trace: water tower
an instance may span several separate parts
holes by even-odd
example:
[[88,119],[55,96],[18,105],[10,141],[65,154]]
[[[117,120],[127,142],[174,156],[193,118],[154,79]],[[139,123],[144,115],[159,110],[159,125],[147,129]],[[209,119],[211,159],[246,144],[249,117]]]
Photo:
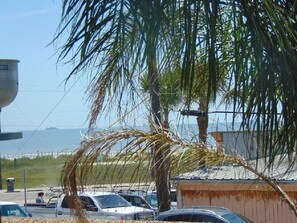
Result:
[[[1,115],[1,110],[12,102],[15,98],[18,92],[18,66],[19,60],[9,59],[0,59],[0,113]],[[1,122],[0,124],[0,141],[4,140],[17,139],[22,138],[22,133],[20,132],[2,133],[1,128]]]

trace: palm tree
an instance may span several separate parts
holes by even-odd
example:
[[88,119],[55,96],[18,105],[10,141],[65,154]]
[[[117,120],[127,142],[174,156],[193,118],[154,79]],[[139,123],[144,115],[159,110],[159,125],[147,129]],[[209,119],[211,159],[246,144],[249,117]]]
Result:
[[[167,69],[175,59],[179,57],[179,51],[174,47],[179,40],[179,30],[171,30],[169,24],[176,23],[173,12],[176,7],[175,1],[96,1],[71,1],[65,0],[63,4],[63,13],[60,30],[57,36],[57,38],[67,29],[70,27],[69,37],[66,44],[62,48],[59,59],[62,60],[67,58],[72,50],[75,50],[73,55],[69,59],[73,62],[78,62],[68,77],[68,78],[90,67],[96,67],[94,72],[95,74],[91,79],[89,92],[92,102],[92,106],[90,116],[90,128],[94,127],[98,115],[103,107],[105,100],[110,102],[117,98],[120,110],[122,101],[123,95],[126,91],[131,92],[131,98],[133,98],[134,90],[136,85],[134,76],[139,74],[135,71],[145,70],[149,76],[150,108],[152,116],[152,131],[155,132],[162,130],[162,123],[158,79],[159,73],[162,73],[160,63],[162,63],[163,69]],[[168,176],[168,169],[165,164],[168,158],[166,149],[162,148],[161,144],[153,145],[155,181],[159,200],[159,205],[160,211],[169,209],[170,205]],[[75,179],[75,172],[69,173],[69,179]],[[76,182],[74,182],[71,189],[75,190],[76,186]]]
[[[201,60],[196,61],[195,72],[191,89],[191,93],[189,94],[188,90],[184,90],[183,96],[184,104],[188,105],[193,104],[198,104],[198,110],[201,113],[197,113],[197,120],[199,137],[199,141],[202,145],[207,146],[207,136],[208,122],[209,120],[208,115],[210,103],[215,103],[216,99],[218,95],[222,97],[222,103],[224,103],[225,99],[224,95],[228,93],[226,88],[226,84],[228,77],[228,73],[225,67],[225,64],[218,68],[221,69],[220,73],[220,77],[218,78],[217,83],[216,90],[217,94],[212,94],[208,95],[208,76],[209,76],[207,68],[205,62]],[[187,116],[187,110],[184,110]]]
[[[289,0],[281,1],[257,1],[185,1],[185,5],[189,3],[185,15],[187,23],[185,35],[186,43],[189,49],[184,55],[189,57],[183,65],[184,86],[192,90],[194,85],[194,60],[197,48],[197,38],[193,38],[197,29],[203,29],[206,36],[205,53],[208,68],[207,95],[207,101],[217,92],[216,88],[220,72],[219,66],[225,64],[230,76],[229,84],[234,93],[232,106],[234,112],[241,112],[243,119],[243,125],[247,125],[258,132],[258,139],[261,143],[263,152],[268,158],[269,163],[273,162],[277,154],[294,154],[297,135],[296,126],[296,99],[295,95],[296,87],[295,83],[296,79],[295,71],[297,66],[296,47],[297,39],[296,24],[294,16],[296,12],[296,3]],[[199,13],[204,15],[203,21],[192,22],[195,17],[199,17]],[[198,4],[202,5],[202,10],[192,10]]]
[[[197,59],[203,50],[207,89],[206,96],[206,105],[210,100],[212,95],[217,95],[217,83],[222,74],[228,72],[230,88],[234,90],[233,110],[242,113],[244,124],[255,127],[259,135],[258,140],[262,140],[263,150],[268,157],[268,162],[272,163],[277,154],[288,154],[293,155],[296,149],[297,127],[296,108],[296,77],[297,60],[296,51],[297,41],[296,2],[289,0],[280,1],[272,0],[266,1],[256,0],[238,1],[215,1],[209,0],[195,1],[191,0],[175,1],[171,0],[141,1],[124,0],[118,1],[95,1],[64,0],[61,27],[57,37],[70,29],[69,37],[61,50],[60,59],[67,59],[73,53],[69,60],[76,65],[68,78],[90,68],[94,68],[90,86],[90,97],[92,101],[92,107],[90,115],[90,128],[94,125],[99,114],[106,100],[116,99],[120,105],[123,94],[129,89],[132,94],[136,84],[134,76],[139,69],[149,74],[150,80],[150,98],[153,124],[155,136],[161,136],[157,134],[162,122],[160,105],[158,77],[164,66],[168,68],[181,59],[181,89],[186,91],[191,99],[195,80],[195,67]],[[168,146],[163,146],[162,142],[153,137],[157,142],[148,144],[154,147],[154,168],[158,173],[155,180],[158,191],[162,188],[168,191],[168,174],[167,169],[164,165],[168,156]],[[71,191],[75,191],[77,185],[75,167],[71,172],[64,175],[64,183],[70,187]],[[160,202],[160,211],[165,210],[169,208],[168,196],[163,197],[159,194]],[[201,31],[205,37],[205,41],[200,41]]]
[[[170,110],[171,110],[180,104],[183,103],[183,100],[180,87],[180,81],[179,77],[180,73],[177,69],[172,69],[174,70],[167,71],[163,74],[159,76],[158,80],[159,84],[159,91],[161,110],[162,119],[163,121],[162,126],[165,128],[169,128],[169,116]],[[150,84],[149,81],[149,75],[145,74],[140,78],[141,91],[146,94],[149,93]]]

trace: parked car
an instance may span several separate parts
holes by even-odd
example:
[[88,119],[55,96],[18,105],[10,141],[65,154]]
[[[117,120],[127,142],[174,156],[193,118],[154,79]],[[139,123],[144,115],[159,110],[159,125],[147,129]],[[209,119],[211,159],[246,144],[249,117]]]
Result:
[[210,207],[202,207],[188,208],[172,210],[163,212],[158,215],[155,220],[160,221],[172,221],[181,222],[179,221],[186,222],[199,222],[222,223],[253,223],[253,222],[245,217],[231,211],[231,210],[222,207],[218,207],[212,206]]
[[[156,191],[133,190],[132,189],[128,190],[122,190],[118,191],[118,194],[124,198],[130,203],[134,206],[136,206],[154,210],[154,211],[158,212],[158,202],[157,195]],[[172,199],[171,205],[171,209],[176,209],[176,199],[175,192],[172,191],[171,194],[171,201]]]
[[155,192],[150,191],[134,190],[121,190],[117,192],[119,193],[118,194],[134,206],[136,206],[154,210],[157,211],[158,209],[158,205],[157,196]]
[[10,217],[8,216],[17,217],[31,217],[31,215],[26,212],[26,211],[21,208],[19,204],[11,202],[1,201],[0,202],[0,216]]

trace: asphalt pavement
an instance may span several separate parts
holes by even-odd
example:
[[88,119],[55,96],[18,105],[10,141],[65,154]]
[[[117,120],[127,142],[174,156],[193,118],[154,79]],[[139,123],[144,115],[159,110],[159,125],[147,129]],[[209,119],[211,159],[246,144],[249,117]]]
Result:
[[26,194],[24,189],[15,189],[8,191],[4,188],[3,190],[0,190],[0,201],[8,201],[17,203],[22,206],[24,206],[25,202],[26,199],[27,201],[27,203],[34,203],[38,193],[42,191],[43,192],[45,193],[44,199],[46,202],[49,198],[50,193],[49,188],[45,188],[39,187],[41,188],[28,189],[26,190]]

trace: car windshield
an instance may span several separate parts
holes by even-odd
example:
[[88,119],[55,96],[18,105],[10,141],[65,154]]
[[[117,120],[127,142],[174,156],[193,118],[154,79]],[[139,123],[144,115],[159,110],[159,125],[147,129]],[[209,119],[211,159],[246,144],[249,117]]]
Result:
[[94,197],[98,204],[102,209],[109,208],[123,207],[132,206],[132,205],[123,198],[120,196],[115,194],[113,195],[108,194],[110,195],[102,195],[96,196]]
[[152,194],[144,196],[145,199],[151,207],[156,208],[158,208],[158,204],[157,195],[155,194]]
[[0,210],[1,216],[5,216],[22,217],[28,217],[27,213],[19,206],[17,205],[12,204],[10,205],[4,205],[0,206]]
[[222,215],[223,218],[227,220],[229,221],[227,222],[234,223],[252,223],[252,222],[244,217],[238,215],[234,213],[230,213]]

